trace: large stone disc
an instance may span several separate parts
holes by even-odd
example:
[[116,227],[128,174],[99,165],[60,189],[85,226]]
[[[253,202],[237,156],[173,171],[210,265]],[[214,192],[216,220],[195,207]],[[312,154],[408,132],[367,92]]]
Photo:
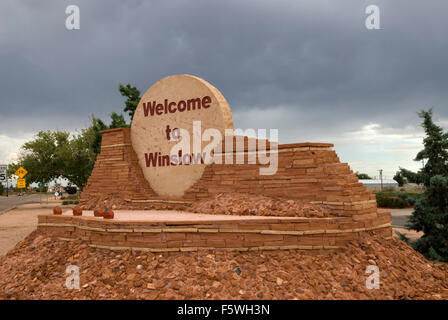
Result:
[[[170,129],[181,128],[187,130],[191,137],[190,148],[193,153],[193,121],[201,121],[201,134],[208,128],[214,128],[220,131],[224,138],[226,128],[233,130],[233,121],[230,108],[225,98],[214,86],[202,79],[191,75],[173,75],[162,79],[157,82],[145,93],[140,101],[133,118],[131,129],[131,136],[132,144],[145,177],[154,191],[160,196],[170,198],[179,198],[183,196],[185,191],[193,185],[203,174],[206,164],[174,165],[167,165],[166,161],[159,162],[159,156],[170,155],[171,150],[179,141],[168,140],[166,130],[168,125]],[[202,142],[202,150],[206,145],[211,142]]]

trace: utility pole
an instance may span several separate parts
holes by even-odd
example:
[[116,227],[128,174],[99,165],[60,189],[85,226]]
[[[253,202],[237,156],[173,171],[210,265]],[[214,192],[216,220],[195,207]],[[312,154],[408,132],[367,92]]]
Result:
[[380,169],[379,171],[381,186],[381,191],[383,191],[383,177],[382,172],[383,174],[383,169]]

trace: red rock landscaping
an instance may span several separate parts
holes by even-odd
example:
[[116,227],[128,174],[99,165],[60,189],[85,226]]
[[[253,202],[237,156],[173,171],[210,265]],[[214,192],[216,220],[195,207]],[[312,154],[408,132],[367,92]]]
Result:
[[299,200],[286,199],[273,197],[268,197],[260,195],[256,195],[236,193],[219,194],[210,199],[199,201],[192,204],[188,211],[199,213],[210,214],[239,215],[272,216],[308,217],[326,217],[334,215],[328,206],[319,204],[313,204]]
[[[151,253],[128,250],[116,251],[92,248],[80,240],[67,242],[48,237],[35,231],[20,243],[5,256],[0,258],[0,298],[5,299],[214,299],[448,299],[448,266],[432,263],[398,239],[385,240],[363,234],[359,241],[351,242],[347,246],[324,255],[317,255],[295,250],[243,252],[230,252],[215,250],[201,250],[194,252]],[[376,264],[380,271],[380,290],[368,290],[365,284],[367,276],[365,272],[367,265]],[[65,271],[70,264],[79,266],[81,290],[68,290],[65,285],[67,275]]]

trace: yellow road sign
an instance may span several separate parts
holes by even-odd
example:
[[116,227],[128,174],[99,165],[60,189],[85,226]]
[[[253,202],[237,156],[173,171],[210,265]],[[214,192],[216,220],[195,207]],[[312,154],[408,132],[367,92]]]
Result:
[[24,179],[18,179],[17,184],[17,188],[26,188],[26,180]]
[[21,167],[15,171],[15,176],[16,174],[19,178],[23,178],[28,172],[25,168]]

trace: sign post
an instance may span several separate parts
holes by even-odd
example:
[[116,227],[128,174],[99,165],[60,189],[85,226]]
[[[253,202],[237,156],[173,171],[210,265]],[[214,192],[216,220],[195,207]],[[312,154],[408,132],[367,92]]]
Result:
[[40,204],[42,204],[42,196],[44,185],[43,181],[42,183],[41,181],[38,186],[39,186],[40,192]]
[[17,182],[17,188],[26,188],[26,181],[24,178],[28,172],[25,168],[21,167],[15,171],[15,176],[16,174],[19,178]]
[[6,182],[6,195],[8,198],[8,184],[7,169],[7,165],[0,165],[0,183]]

